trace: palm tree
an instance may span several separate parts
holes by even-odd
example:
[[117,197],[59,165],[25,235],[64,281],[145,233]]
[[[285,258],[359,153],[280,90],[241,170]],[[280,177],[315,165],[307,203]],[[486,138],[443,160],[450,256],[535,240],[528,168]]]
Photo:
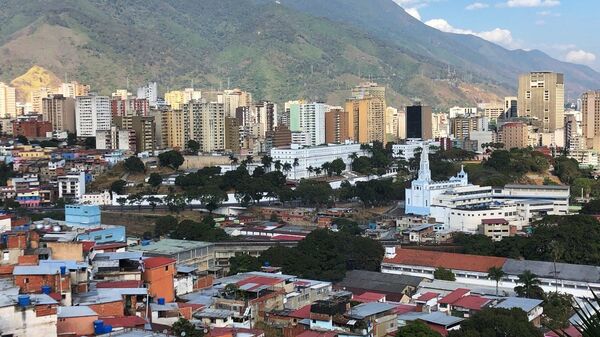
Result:
[[354,161],[358,158],[358,154],[355,152],[351,153],[348,157],[351,161],[351,169],[353,166]]
[[523,284],[514,288],[515,291],[519,297],[534,298],[539,298],[543,295],[543,291],[540,286],[541,282],[537,277],[537,275],[526,269],[523,273],[518,276],[517,284]]
[[273,162],[273,158],[272,157],[268,155],[264,155],[261,159],[261,163],[266,171],[268,172],[271,170],[271,166]]
[[562,246],[559,242],[555,241],[551,241],[549,245],[552,257],[553,257],[554,280],[555,282],[555,290],[558,294],[558,274],[556,265],[557,261],[561,258],[564,252],[564,250]]
[[231,170],[233,170],[233,166],[238,164],[238,158],[236,157],[232,154],[229,156],[229,159],[231,163]]
[[254,159],[252,155],[247,155],[245,160],[247,164],[252,164],[254,161]]
[[488,278],[495,281],[496,283],[496,296],[498,296],[498,291],[499,283],[505,275],[505,273],[501,268],[497,267],[491,267],[488,271]]
[[286,178],[287,177],[287,173],[292,170],[292,165],[289,163],[287,162],[283,164],[282,169],[286,174]]
[[294,180],[296,180],[296,167],[299,166],[299,160],[298,158],[294,158],[292,166],[293,166],[294,172]]
[[[600,336],[600,298],[593,290],[592,292],[594,299],[584,298],[580,301],[575,301],[572,307],[579,322],[575,327],[582,337],[593,337]],[[573,336],[563,330],[555,330],[553,331],[560,337],[569,337]]]
[[274,162],[274,166],[277,171],[280,171],[282,169],[282,165],[281,160],[277,160]]
[[330,171],[330,166],[331,166],[330,162],[326,162],[322,164],[321,169],[329,175]]
[[312,173],[314,172],[314,168],[311,166],[310,165],[307,169],[309,178],[311,174]]
[[317,177],[321,174],[322,170],[320,167],[318,167],[314,169],[314,171]]

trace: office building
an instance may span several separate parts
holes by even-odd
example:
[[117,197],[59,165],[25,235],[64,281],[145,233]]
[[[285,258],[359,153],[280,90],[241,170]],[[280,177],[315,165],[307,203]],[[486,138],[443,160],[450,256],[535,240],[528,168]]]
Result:
[[223,103],[210,102],[194,100],[183,106],[183,111],[185,120],[184,127],[184,144],[191,140],[197,141],[200,145],[200,151],[205,152],[221,151],[225,149],[225,115]]
[[70,82],[61,84],[58,94],[60,94],[66,97],[72,98],[74,99],[79,96],[88,96],[90,92],[90,86],[88,85],[81,84],[76,81]]
[[147,100],[149,105],[151,106],[155,106],[157,105],[158,97],[158,87],[156,82],[150,82],[146,85],[138,88],[137,91],[137,98],[141,99],[145,99]]
[[164,147],[174,149],[181,149],[185,148],[184,136],[184,132],[185,116],[182,110],[168,110],[163,113],[162,123],[163,137],[163,143]]
[[149,108],[149,104],[147,99],[139,98],[128,97],[124,99],[121,97],[113,97],[111,100],[111,113],[113,117],[145,116],[149,115],[148,114]]
[[[251,93],[240,90],[242,89],[236,89],[230,90],[224,90],[218,97],[218,102],[224,104],[224,108],[225,112],[228,117],[236,117],[236,109],[241,106],[252,106],[252,97]],[[276,110],[276,104],[275,106],[275,112]],[[268,104],[266,107],[268,108]]]
[[95,137],[98,130],[109,130],[111,125],[110,98],[107,96],[87,95],[89,96],[78,96],[76,102],[76,128],[78,137]]
[[183,90],[176,90],[165,93],[164,99],[165,99],[167,105],[170,105],[171,109],[178,110],[182,109],[183,105],[187,103],[192,100],[200,100],[202,97],[202,92],[193,88],[186,88]]
[[42,111],[42,99],[46,98],[53,93],[51,91],[48,87],[42,87],[34,90],[31,92],[31,96],[32,112],[39,113],[43,112]]
[[362,143],[371,143],[375,141],[381,142],[385,144],[386,140],[385,133],[385,118],[386,110],[385,101],[381,98],[373,96],[365,96],[361,98],[352,98],[347,100],[345,110],[349,113],[351,122],[350,131],[353,140]]
[[134,133],[136,142],[135,147],[137,152],[141,152],[152,151],[156,150],[156,139],[155,122],[154,117],[148,116],[132,116],[131,119],[131,129]]
[[386,95],[385,97],[385,87],[373,82],[364,82],[354,87],[351,91],[351,98],[357,99],[361,99],[365,97],[374,97],[383,100],[385,104]]
[[503,102],[490,102],[486,103],[482,103],[477,106],[481,111],[481,115],[489,119],[494,121],[500,118],[504,118],[506,112],[506,108],[505,106],[506,102],[502,103]]
[[313,103],[294,103],[290,104],[290,130],[293,132],[301,132],[309,135],[309,146],[313,146],[320,145],[325,143],[325,113],[328,109],[327,105],[323,103],[315,102]]
[[288,127],[285,125],[279,125],[275,130],[273,133],[272,138],[272,147],[284,147],[289,146],[292,142],[292,134]]
[[393,141],[397,141],[400,137],[399,132],[400,120],[400,112],[395,108],[391,107],[387,107],[385,111],[385,134],[386,140]]
[[234,153],[240,153],[240,127],[237,118],[233,117],[225,117],[225,149]]
[[406,134],[407,138],[432,139],[432,109],[430,106],[426,106],[419,104],[414,105],[406,107]]
[[338,144],[343,143],[348,140],[352,140],[353,138],[350,133],[350,125],[352,124],[350,120],[350,114],[342,109],[341,107],[331,107],[329,111],[326,112],[325,117],[325,133],[326,143],[331,144]]
[[584,93],[581,97],[582,127],[583,137],[586,149],[592,149],[600,151],[600,91],[591,91]]
[[478,117],[458,117],[452,119],[451,126],[451,134],[454,135],[454,139],[463,140],[470,138],[470,132],[478,130]]
[[255,105],[254,108],[256,110],[255,115],[257,117],[258,125],[258,136],[263,139],[267,133],[274,131],[278,124],[278,113],[277,104],[267,101],[262,101]]
[[520,148],[525,148],[530,146],[529,135],[529,127],[527,124],[520,122],[510,122],[506,123],[501,127],[499,135],[500,137],[499,141],[503,143],[505,149]]
[[476,116],[477,114],[477,107],[462,107],[456,106],[449,109],[449,113],[448,114],[449,118],[463,117],[467,117]]
[[0,118],[12,118],[16,117],[16,91],[14,87],[9,86],[4,83],[0,82]]
[[544,72],[531,72],[531,73],[520,75],[519,77],[518,100],[517,105],[519,117],[529,117],[534,119],[533,125],[538,129],[540,133],[551,133],[564,127],[564,75],[560,73]]
[[565,127],[564,131],[565,141],[565,150],[570,154],[584,149],[585,142],[583,140],[581,125],[581,113],[565,113]]
[[75,98],[67,97],[61,94],[55,94],[42,99],[42,113],[44,121],[50,122],[54,131],[64,131],[72,133],[76,133],[76,119]]
[[504,114],[504,118],[507,119],[513,118],[518,116],[518,98],[516,97],[508,96],[510,97],[505,97],[505,101],[504,110],[505,110]]
[[431,115],[432,127],[432,139],[442,138],[449,137],[450,133],[450,119],[448,118],[448,114],[444,113],[434,113]]

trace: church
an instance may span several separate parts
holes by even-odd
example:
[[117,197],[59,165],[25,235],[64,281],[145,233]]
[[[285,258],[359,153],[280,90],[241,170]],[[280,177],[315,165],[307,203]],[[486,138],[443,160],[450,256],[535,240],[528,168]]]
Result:
[[412,181],[410,188],[406,189],[405,214],[411,214],[425,216],[431,215],[431,206],[432,202],[435,198],[449,189],[457,187],[469,186],[468,176],[463,167],[459,173],[455,176],[446,181],[433,181],[431,178],[431,171],[429,165],[429,145],[423,146],[420,161],[420,165],[417,179]]

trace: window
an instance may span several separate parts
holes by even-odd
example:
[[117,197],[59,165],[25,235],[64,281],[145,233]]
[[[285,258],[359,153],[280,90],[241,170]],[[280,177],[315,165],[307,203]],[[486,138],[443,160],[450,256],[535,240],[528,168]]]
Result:
[[165,266],[165,271],[168,271],[169,270],[169,266]]
[[29,278],[24,278],[24,283],[27,284],[29,283]]

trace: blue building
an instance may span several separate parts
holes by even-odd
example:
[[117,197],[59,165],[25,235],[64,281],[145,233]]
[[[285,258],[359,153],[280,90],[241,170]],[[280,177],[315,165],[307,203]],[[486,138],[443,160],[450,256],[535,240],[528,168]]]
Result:
[[77,235],[76,241],[93,241],[97,244],[101,244],[119,242],[126,242],[126,231],[124,226],[106,226],[104,227],[92,228],[88,230],[84,233]]
[[86,225],[93,226],[101,224],[101,216],[100,209],[98,205],[65,205],[65,219],[66,225],[70,226],[81,225]]

